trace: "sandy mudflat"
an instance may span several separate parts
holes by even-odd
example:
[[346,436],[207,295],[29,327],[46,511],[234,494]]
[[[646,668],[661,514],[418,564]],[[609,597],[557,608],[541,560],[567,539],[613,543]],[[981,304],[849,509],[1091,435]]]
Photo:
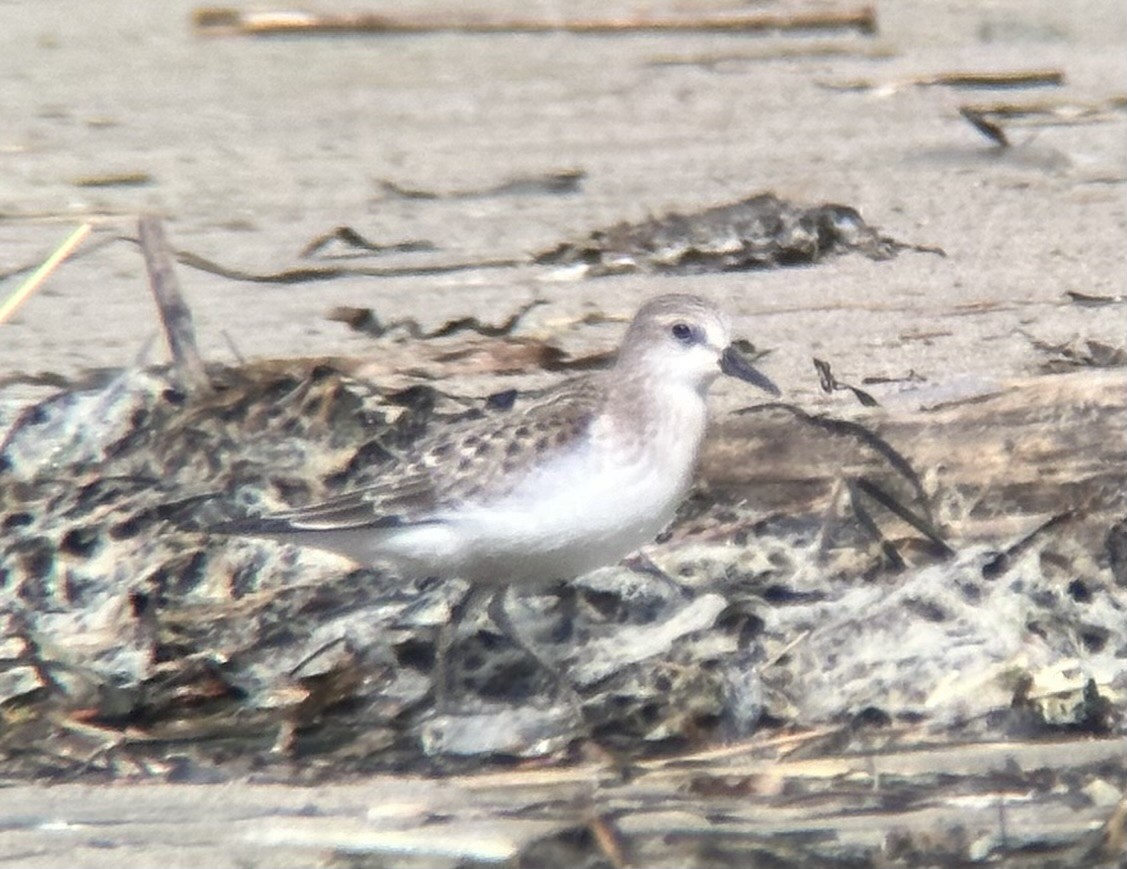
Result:
[[[1119,0],[878,3],[879,35],[751,36],[683,34],[584,37],[565,34],[258,39],[197,37],[190,26],[191,1],[127,4],[58,0],[48,3],[0,3],[0,80],[4,81],[4,123],[0,133],[0,272],[41,259],[87,216],[104,235],[131,230],[138,210],[160,212],[175,245],[237,268],[269,272],[299,264],[299,251],[313,238],[343,223],[382,243],[427,238],[437,252],[389,256],[380,264],[521,258],[606,224],[731,201],[765,190],[806,202],[840,201],[900,241],[943,248],[946,257],[908,251],[886,263],[848,256],[811,268],[707,276],[568,279],[543,267],[492,268],[429,277],[351,278],[287,286],[238,282],[183,267],[179,272],[208,358],[314,356],[368,357],[372,374],[394,379],[416,351],[393,338],[373,340],[324,317],[334,305],[370,306],[384,319],[413,316],[427,329],[464,314],[498,322],[530,298],[544,298],[517,333],[549,339],[573,354],[610,345],[620,326],[579,324],[588,311],[624,316],[655,292],[696,291],[724,301],[741,332],[772,352],[764,366],[792,400],[815,408],[845,399],[821,396],[810,357],[829,359],[843,380],[918,374],[922,388],[872,387],[886,405],[915,404],[1043,374],[1044,346],[1087,338],[1122,348],[1127,145],[1125,15]],[[270,849],[254,838],[259,815],[328,813],[386,801],[382,781],[372,789],[189,789],[150,784],[84,791],[78,786],[0,792],[2,823],[26,828],[1,857],[15,866],[55,866],[72,847],[86,865],[307,865],[323,852],[315,837]],[[132,244],[117,242],[64,265],[0,332],[0,377],[129,366],[159,329],[141,257]],[[1060,69],[1064,85],[1029,89],[973,89],[905,84],[915,77],[948,72]],[[580,192],[565,195],[396,197],[381,182],[443,194],[480,190],[517,178],[565,170],[585,172]],[[958,115],[960,104],[1035,103],[1060,107],[1057,116],[1025,116],[1005,123],[1012,148],[997,149]],[[77,180],[111,173],[146,173],[149,184],[90,188]],[[162,809],[189,820],[181,838],[148,810],[157,787]],[[536,12],[606,12],[606,3],[534,4]],[[1098,306],[1076,304],[1068,292],[1121,300]],[[113,826],[77,807],[103,801]],[[258,807],[235,823],[223,808],[235,804]],[[887,87],[857,89],[830,87],[862,79]],[[0,281],[0,299],[16,288],[19,276]],[[369,4],[406,13],[421,4]],[[463,388],[494,389],[493,376]],[[676,8],[721,8],[704,0]]]
[[[1120,309],[1081,309],[1064,298],[1065,291],[1117,296],[1123,289],[1125,118],[1122,108],[1086,115],[1124,93],[1123,9],[1108,3],[879,4],[879,35],[796,36],[642,35],[625,37],[436,35],[398,38],[204,39],[192,33],[189,2],[94,9],[89,3],[6,4],[3,46],[7,120],[0,136],[0,269],[44,257],[83,215],[113,214],[104,232],[124,231],[139,208],[163,213],[174,244],[234,267],[267,272],[294,265],[309,239],[345,223],[378,242],[430,239],[440,261],[520,257],[609,223],[733,200],[767,189],[804,202],[845,202],[896,239],[944,248],[947,258],[909,253],[888,264],[850,256],[816,268],[690,278],[625,277],[560,282],[544,269],[493,269],[426,278],[356,278],[293,286],[245,284],[186,269],[181,274],[207,355],[231,359],[224,333],[245,356],[342,353],[396,361],[394,351],[323,317],[334,304],[370,306],[385,320],[410,314],[428,328],[465,313],[497,319],[534,295],[553,302],[534,311],[524,331],[553,338],[571,351],[614,341],[615,329],[569,329],[576,316],[590,309],[622,316],[655,291],[692,290],[724,299],[745,334],[775,351],[771,368],[795,398],[817,391],[810,355],[827,356],[843,379],[916,372],[934,382],[969,376],[992,378],[1035,373],[1040,355],[1029,340],[1122,339]],[[137,249],[120,242],[67,266],[3,329],[0,372],[63,372],[129,365],[158,328]],[[912,87],[846,92],[824,87],[860,79],[891,84],[929,73],[1045,69],[1064,71],[1063,87],[993,90]],[[515,177],[571,169],[587,173],[579,194],[410,200],[386,196],[381,181],[440,193],[479,190]],[[1066,121],[1016,120],[1007,126],[1015,148],[1001,153],[957,115],[961,103],[1034,102],[1062,103]],[[141,187],[79,188],[76,179],[119,172],[146,172],[153,181]],[[779,57],[827,44],[837,52]]]

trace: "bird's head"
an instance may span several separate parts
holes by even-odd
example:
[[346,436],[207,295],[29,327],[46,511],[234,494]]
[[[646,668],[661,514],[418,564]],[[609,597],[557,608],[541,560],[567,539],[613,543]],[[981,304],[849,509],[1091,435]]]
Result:
[[731,345],[730,325],[726,316],[707,300],[693,295],[670,294],[652,299],[642,306],[629,327],[619,354],[616,373],[643,371],[660,382],[690,386],[703,395],[719,374],[726,374],[753,384],[773,395],[779,395],[779,390],[772,381],[760,372]]

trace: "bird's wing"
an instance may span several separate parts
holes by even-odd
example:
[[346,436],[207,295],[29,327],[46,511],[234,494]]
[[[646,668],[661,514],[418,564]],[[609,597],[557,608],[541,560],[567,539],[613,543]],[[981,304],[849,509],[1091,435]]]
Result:
[[441,509],[506,495],[538,463],[568,448],[585,436],[598,407],[599,390],[594,376],[571,380],[507,414],[476,419],[448,427],[421,441],[415,450],[375,482],[313,504],[257,518],[228,523],[218,529],[230,533],[262,534],[388,527],[428,523]]

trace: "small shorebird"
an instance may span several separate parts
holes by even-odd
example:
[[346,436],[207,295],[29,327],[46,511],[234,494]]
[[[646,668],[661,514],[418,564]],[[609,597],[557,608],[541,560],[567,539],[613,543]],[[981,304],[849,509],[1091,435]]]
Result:
[[416,448],[377,482],[317,503],[280,513],[228,523],[215,530],[268,538],[334,551],[363,564],[386,564],[404,576],[461,578],[480,588],[558,582],[621,560],[651,540],[670,522],[690,483],[706,427],[708,388],[720,373],[743,379],[777,396],[778,388],[730,346],[729,321],[712,303],[692,295],[665,295],[644,303],[627,330],[613,369],[566,381],[515,412],[452,425],[419,442]]

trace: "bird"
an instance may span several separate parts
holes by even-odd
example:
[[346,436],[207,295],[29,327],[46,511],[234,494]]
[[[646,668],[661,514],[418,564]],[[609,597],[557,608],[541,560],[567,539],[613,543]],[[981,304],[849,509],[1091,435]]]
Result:
[[666,294],[643,303],[626,330],[612,368],[564,381],[508,413],[454,423],[424,437],[375,481],[309,505],[226,523],[214,530],[329,550],[365,566],[385,565],[405,578],[457,578],[483,588],[555,584],[619,562],[641,548],[667,527],[690,488],[708,422],[707,393],[721,374],[739,378],[777,397],[779,389],[732,345],[729,320],[714,303],[696,295]]

